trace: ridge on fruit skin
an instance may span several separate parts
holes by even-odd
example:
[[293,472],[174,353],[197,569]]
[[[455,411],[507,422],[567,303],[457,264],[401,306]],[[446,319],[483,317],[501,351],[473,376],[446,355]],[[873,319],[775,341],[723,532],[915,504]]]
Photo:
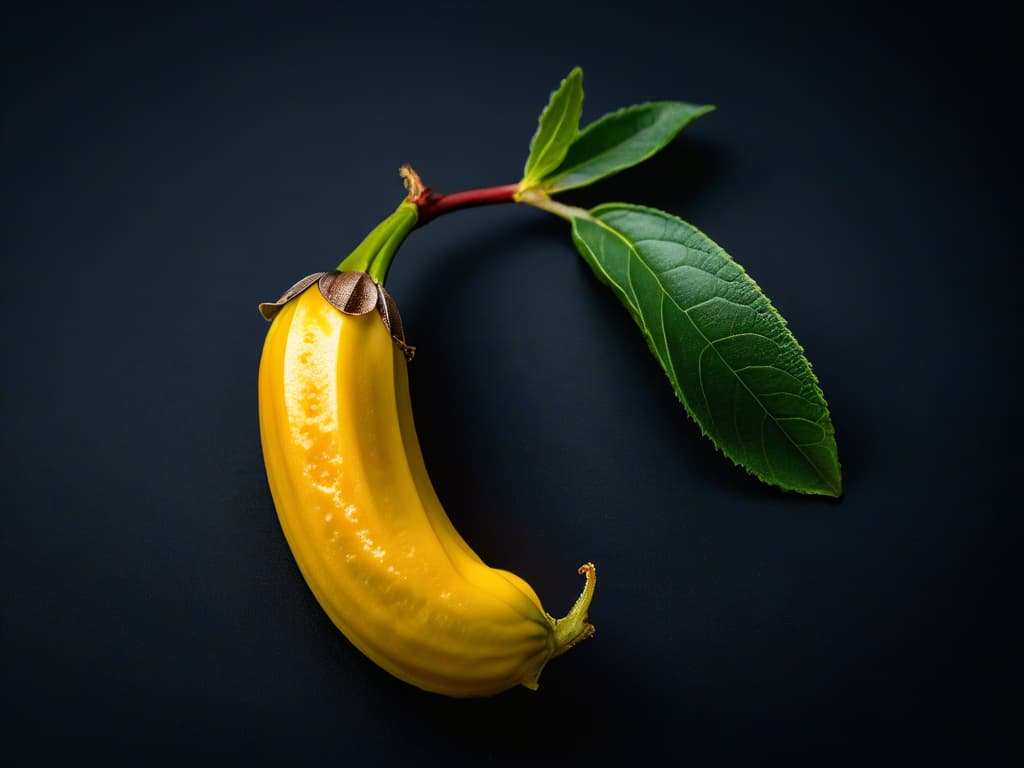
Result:
[[414,425],[406,368],[414,350],[406,342],[397,305],[379,282],[357,269],[312,274],[297,283],[276,302],[259,305],[270,324],[258,372],[260,430],[269,485],[282,529],[305,580],[330,619],[355,646],[392,675],[425,690],[458,697],[492,695],[520,684],[534,690],[545,664],[595,632],[587,617],[596,581],[594,565],[587,563],[578,570],[587,579],[583,592],[566,617],[556,620],[547,613],[529,583],[513,573],[487,566],[456,531],[436,495],[425,466]]

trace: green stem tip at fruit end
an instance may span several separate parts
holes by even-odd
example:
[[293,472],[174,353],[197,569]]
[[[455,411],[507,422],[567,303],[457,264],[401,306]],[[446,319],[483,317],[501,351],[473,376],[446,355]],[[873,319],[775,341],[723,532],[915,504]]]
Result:
[[524,186],[523,182],[442,194],[433,191],[410,165],[403,165],[400,170],[407,194],[396,210],[376,226],[353,251],[337,266],[340,271],[366,271],[377,283],[383,283],[397,250],[413,230],[423,226],[439,216],[461,209],[501,203],[524,203],[571,221],[575,218],[591,218],[586,210],[556,202],[537,186]]

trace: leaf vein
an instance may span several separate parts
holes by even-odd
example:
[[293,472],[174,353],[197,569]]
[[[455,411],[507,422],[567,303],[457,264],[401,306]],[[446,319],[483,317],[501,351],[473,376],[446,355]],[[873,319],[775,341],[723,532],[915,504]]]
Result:
[[659,303],[659,316],[661,324],[662,338],[665,346],[667,362],[668,365],[667,370],[670,380],[673,384],[676,391],[680,393],[682,392],[675,366],[675,362],[672,353],[671,345],[669,344],[666,327],[664,311],[665,302],[663,294]]
[[561,104],[562,108],[562,112],[558,119],[557,123],[552,128],[548,140],[537,154],[537,160],[534,164],[534,169],[538,166],[558,136],[559,130],[567,117],[569,110],[568,99],[564,99]]
[[[720,301],[744,309],[751,309],[749,305],[743,304],[721,296],[713,296],[709,298],[698,302],[683,310],[687,314],[703,306],[716,301]],[[735,315],[732,322],[735,323]]]
[[[607,229],[622,241],[629,253],[648,271],[663,293],[676,308],[689,322],[705,343],[698,357],[698,378],[702,394],[707,404],[708,398],[703,383],[702,371],[704,354],[711,347],[726,367],[741,383],[748,394],[761,409],[763,413],[761,430],[762,440],[762,449],[767,464],[774,476],[774,470],[768,457],[764,437],[764,422],[770,417],[779,430],[823,480],[828,482],[818,465],[777,421],[755,392],[745,382],[730,365],[700,327],[687,313],[666,288],[658,274],[642,256],[635,244],[622,233],[598,217],[596,222]],[[691,249],[711,255],[711,251],[704,251],[700,249]],[[667,227],[667,223],[662,219],[663,228]],[[674,242],[661,238],[660,242]],[[649,237],[645,241],[654,239]]]
[[775,340],[761,333],[750,331],[752,332],[747,332],[731,333],[713,340],[709,339],[709,343],[714,345],[737,338],[749,336],[763,339],[779,348],[782,348]]
[[601,247],[602,258],[599,258],[591,246],[590,242],[583,238],[579,238],[579,240],[587,250],[591,257],[591,262],[604,278],[608,285],[613,287],[618,290],[635,316],[639,315],[639,309],[635,303],[635,298],[628,295],[625,290],[610,274],[604,267],[604,254],[605,250],[603,240],[600,245]]
[[698,383],[705,405],[708,414],[711,421],[711,425],[715,426],[715,419],[703,380],[703,365],[704,355],[711,345],[706,345],[701,350],[698,356],[697,365],[698,379]]

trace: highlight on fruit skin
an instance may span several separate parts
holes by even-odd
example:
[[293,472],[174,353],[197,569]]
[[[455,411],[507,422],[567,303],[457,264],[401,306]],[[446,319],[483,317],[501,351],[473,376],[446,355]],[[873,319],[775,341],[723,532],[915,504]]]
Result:
[[349,271],[314,274],[296,284],[277,302],[261,305],[261,312],[271,321],[259,367],[259,418],[268,481],[282,529],[306,582],[331,620],[355,646],[389,673],[424,690],[457,697],[492,695],[519,685],[534,689],[547,662],[595,633],[587,618],[596,583],[596,568],[589,562],[579,568],[586,585],[566,617],[553,619],[527,581],[511,572],[487,566],[454,528],[437,497],[426,470],[415,429],[406,371],[412,348],[406,344],[397,307],[382,286],[365,273]]

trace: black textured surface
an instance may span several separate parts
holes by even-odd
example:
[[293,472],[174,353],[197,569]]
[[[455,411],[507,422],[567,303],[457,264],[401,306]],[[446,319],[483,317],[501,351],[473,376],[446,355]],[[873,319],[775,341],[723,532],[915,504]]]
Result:
[[[1017,476],[1022,454],[1018,365],[1019,67],[1010,19],[980,4],[911,8],[849,3],[797,6],[628,2],[620,7],[521,3],[507,10],[379,4],[354,12],[308,3],[284,12],[238,6],[75,10],[41,5],[6,18],[2,59],[3,276],[3,535],[0,541],[3,745],[19,765],[92,756],[130,765],[216,758],[229,763],[439,764],[557,757],[594,765],[665,753],[688,765],[806,758],[821,764],[878,764],[962,751],[991,766],[1010,761],[1013,681],[1020,594]],[[256,416],[255,370],[266,326],[256,309],[304,275],[333,267],[403,196],[397,166],[408,161],[441,192],[516,181],[547,94],[576,63],[584,68],[584,120],[643,99],[682,99],[719,105],[649,164],[568,198],[577,204],[617,200],[658,206],[688,219],[725,247],[759,282],[806,349],[832,410],[847,489],[841,502],[798,498],[763,487],[717,455],[686,416],[627,314],[574,253],[564,222],[514,205],[460,212],[412,234],[388,280],[417,356],[410,373],[426,463],[455,524],[487,560],[527,577],[555,614],[576,597],[579,562],[597,563],[596,637],[550,665],[536,694],[521,689],[484,701],[447,701],[394,681],[353,650],[324,617],[299,576],[279,530],[264,479]]]

